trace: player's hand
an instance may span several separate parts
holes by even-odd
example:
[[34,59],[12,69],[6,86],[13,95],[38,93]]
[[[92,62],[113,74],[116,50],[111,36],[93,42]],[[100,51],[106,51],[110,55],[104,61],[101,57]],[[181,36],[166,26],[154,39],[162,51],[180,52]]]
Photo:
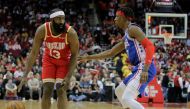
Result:
[[64,87],[69,88],[70,78],[71,77],[65,77],[62,82],[61,85],[61,87]]
[[22,88],[22,87],[27,81],[27,77],[23,77],[19,85],[18,86],[18,92],[20,92]]
[[142,72],[141,74],[140,81],[141,85],[142,84],[146,82],[147,82],[148,78],[148,72]]
[[88,55],[84,56],[79,56],[77,60],[78,60],[80,64],[80,62],[85,62],[89,60],[88,57]]

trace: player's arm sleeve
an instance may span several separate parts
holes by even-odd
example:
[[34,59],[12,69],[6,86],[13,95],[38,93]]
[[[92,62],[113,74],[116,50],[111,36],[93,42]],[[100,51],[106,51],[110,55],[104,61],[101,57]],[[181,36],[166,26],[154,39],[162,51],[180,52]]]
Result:
[[150,64],[152,61],[153,56],[155,52],[155,47],[151,41],[146,37],[141,41],[141,43],[144,48],[146,53],[145,64]]

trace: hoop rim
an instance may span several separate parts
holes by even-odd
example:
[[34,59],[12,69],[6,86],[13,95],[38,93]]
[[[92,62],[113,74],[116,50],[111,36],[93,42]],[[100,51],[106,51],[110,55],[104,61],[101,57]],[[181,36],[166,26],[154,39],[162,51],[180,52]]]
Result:
[[172,43],[173,35],[172,33],[165,33],[160,35],[164,36],[163,37],[165,45],[166,44],[171,44]]

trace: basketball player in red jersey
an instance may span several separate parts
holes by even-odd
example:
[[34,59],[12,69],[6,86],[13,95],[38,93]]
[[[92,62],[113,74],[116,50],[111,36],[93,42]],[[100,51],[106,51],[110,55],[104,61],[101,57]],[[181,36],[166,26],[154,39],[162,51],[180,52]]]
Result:
[[57,92],[58,100],[57,99],[58,104],[57,105],[58,109],[66,109],[66,105],[67,99],[66,92],[68,85],[70,79],[73,74],[74,70],[76,66],[77,58],[79,49],[79,45],[78,36],[75,30],[65,22],[65,16],[64,12],[60,9],[53,9],[50,15],[50,22],[47,22],[40,26],[38,28],[35,34],[33,45],[29,56],[28,57],[26,65],[25,74],[19,86],[19,92],[22,86],[26,82],[28,74],[36,60],[36,58],[40,49],[41,44],[44,42],[45,52],[44,50],[43,58],[42,63],[43,61],[42,70],[43,90],[42,103],[41,105],[42,109],[50,109],[51,105],[50,100],[52,93],[54,89],[54,84],[55,84]]

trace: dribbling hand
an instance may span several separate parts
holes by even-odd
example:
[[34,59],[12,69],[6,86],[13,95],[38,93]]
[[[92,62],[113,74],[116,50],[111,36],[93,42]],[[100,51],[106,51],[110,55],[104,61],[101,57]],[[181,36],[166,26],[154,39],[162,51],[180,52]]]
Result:
[[142,72],[141,74],[140,81],[141,85],[142,84],[146,82],[147,82],[148,78],[148,72]]
[[61,87],[66,87],[67,89],[70,81],[70,78],[66,77],[65,77],[62,82],[61,85]]

